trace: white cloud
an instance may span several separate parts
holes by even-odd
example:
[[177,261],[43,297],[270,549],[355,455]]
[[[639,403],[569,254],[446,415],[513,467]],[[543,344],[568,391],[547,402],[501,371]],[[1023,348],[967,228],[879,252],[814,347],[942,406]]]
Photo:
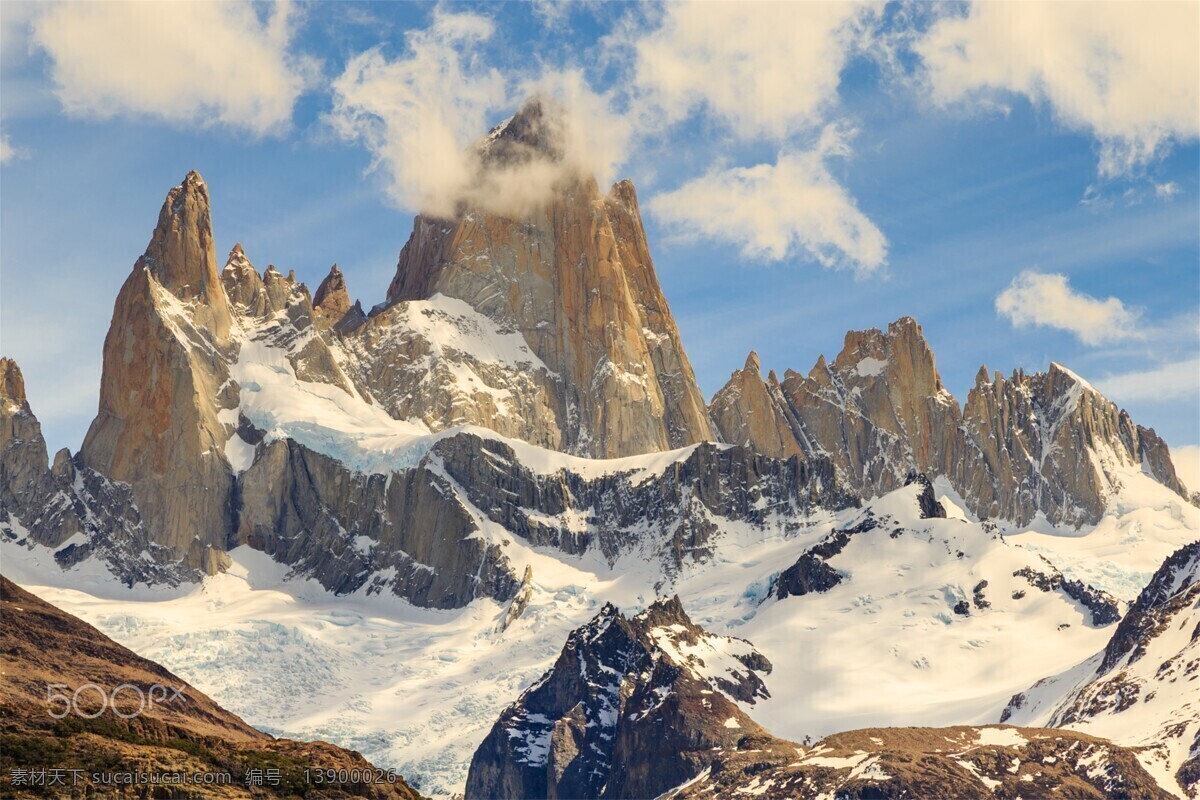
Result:
[[[430,28],[408,32],[406,55],[391,61],[375,50],[356,56],[334,83],[334,106],[328,120],[343,138],[364,142],[388,178],[390,196],[398,206],[446,216],[463,200],[490,210],[520,214],[546,199],[548,191],[562,178],[598,173],[601,179],[611,178],[618,163],[625,158],[631,128],[627,120],[610,112],[611,96],[594,92],[578,70],[549,70],[539,76],[506,76],[482,63],[473,53],[494,34],[494,22],[479,14],[436,11]],[[488,120],[523,98],[542,95],[553,112],[544,119],[543,136],[552,140],[560,156],[553,159],[537,154],[520,163],[483,168],[476,146],[489,127]]]
[[[837,103],[841,70],[872,33],[870,26],[882,5],[863,2],[806,3],[672,3],[664,7],[660,24],[649,33],[625,32],[634,63],[632,114],[640,131],[659,132],[696,115],[715,121],[728,130],[736,143],[771,141],[779,146],[775,163],[719,167],[649,200],[647,208],[681,235],[727,241],[738,245],[747,258],[781,260],[805,254],[825,266],[849,266],[865,274],[886,263],[887,239],[828,170],[828,158],[850,153],[844,130],[827,122]],[[815,147],[799,144],[822,131]]]
[[[580,69],[543,65],[504,74],[491,67],[484,54],[496,28],[488,16],[437,9],[428,28],[408,32],[404,54],[391,60],[375,49],[354,58],[333,85],[334,103],[328,120],[340,137],[365,144],[386,180],[392,201],[403,208],[448,216],[463,201],[501,213],[525,213],[566,177],[594,173],[602,184],[614,178],[634,143],[671,136],[670,127],[697,112],[722,122],[737,141],[776,140],[780,153],[775,164],[715,170],[647,203],[682,233],[732,240],[754,257],[782,259],[803,250],[828,266],[846,264],[871,271],[886,261],[887,240],[828,171],[826,159],[850,152],[837,126],[826,126],[817,145],[799,146],[797,141],[816,139],[836,98],[839,76],[874,6],[862,4],[669,5],[653,20],[636,27],[627,13],[605,48],[629,55],[612,61],[609,69],[627,70],[631,80],[616,79],[610,92],[595,92]],[[561,115],[550,132],[561,154],[560,160],[535,157],[521,164],[483,167],[475,147],[491,121],[533,94],[555,99]],[[627,103],[625,112],[615,112],[618,102]]]
[[661,27],[635,41],[635,83],[644,101],[660,111],[669,123],[679,121],[703,107],[743,138],[763,137],[779,140],[797,131],[820,126],[824,112],[836,97],[842,67],[875,5],[843,2],[778,3],[674,3],[667,5]]
[[1118,402],[1147,401],[1163,401],[1189,399],[1195,401],[1200,399],[1200,359],[1190,359],[1163,365],[1152,369],[1111,375],[1096,382],[1097,387],[1107,396]]
[[1155,193],[1158,198],[1168,199],[1174,197],[1180,193],[1180,188],[1178,184],[1173,181],[1163,183],[1159,183],[1155,184]]
[[1177,475],[1190,492],[1200,492],[1200,446],[1194,445],[1187,445],[1171,448],[1171,456]]
[[493,36],[494,24],[488,17],[469,13],[449,13],[437,10],[430,28],[407,33],[408,55],[390,62],[376,49],[355,56],[333,84],[334,104],[329,119],[335,130],[346,139],[362,141],[373,154],[377,166],[387,172],[390,197],[401,207],[440,213],[451,213],[459,194],[472,178],[472,165],[463,153],[466,143],[486,130],[488,115],[507,101],[505,81],[499,71],[482,66],[469,54],[475,46]]
[[649,211],[685,235],[727,240],[739,245],[745,257],[781,260],[795,255],[801,249],[827,267],[847,265],[861,272],[870,272],[885,263],[888,242],[876,226],[857,208],[854,201],[829,173],[826,163],[827,158],[848,153],[847,138],[832,125],[825,130],[818,145],[808,152],[779,152],[775,164],[716,169],[673,190],[650,199]]
[[174,124],[223,124],[261,135],[284,132],[289,126],[294,103],[306,86],[312,63],[289,55],[295,19],[291,3],[277,2],[263,21],[252,4],[231,2],[125,3],[66,2],[47,5],[33,23],[33,41],[49,54],[56,95],[68,114],[104,119],[119,115],[156,117]]
[[1118,3],[1033,2],[1029,3],[975,2],[964,15],[947,16],[934,24],[916,47],[927,68],[933,97],[941,103],[985,99],[996,90],[1023,94],[1035,102],[1047,102],[1066,126],[1092,133],[1100,143],[1100,174],[1106,177],[1127,174],[1165,152],[1173,139],[1193,139],[1200,135],[1200,50],[1196,45],[1196,32],[1200,27],[1200,5],[1192,2]]
[[1096,345],[1140,337],[1137,327],[1139,312],[1127,308],[1118,298],[1112,297],[1102,300],[1077,291],[1069,286],[1067,277],[1061,274],[1024,271],[1014,278],[1012,282],[995,300],[996,311],[1009,319],[1015,327],[1044,326],[1070,332],[1085,344]]
[[7,164],[18,157],[18,152],[11,144],[7,134],[0,134],[0,164]]

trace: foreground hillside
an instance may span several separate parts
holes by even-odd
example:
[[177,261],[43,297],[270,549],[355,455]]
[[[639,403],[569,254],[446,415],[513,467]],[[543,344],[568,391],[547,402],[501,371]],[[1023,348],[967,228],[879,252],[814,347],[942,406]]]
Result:
[[[386,778],[359,754],[322,742],[307,743],[275,738],[253,728],[169,671],[113,642],[93,627],[47,603],[0,576],[0,663],[4,664],[0,695],[4,710],[0,728],[0,793],[7,797],[60,797],[100,789],[92,775],[121,777],[133,773],[226,775],[230,782],[189,785],[188,797],[351,797],[414,800],[420,796],[400,777]],[[278,783],[245,784],[246,775],[278,769]],[[47,697],[65,694],[75,696],[73,713],[62,714],[64,701]],[[146,787],[117,787],[120,796],[145,796]],[[339,779],[338,770],[370,775],[369,780]],[[313,785],[319,771],[334,770],[328,785]],[[113,700],[112,708],[100,702],[100,690]],[[56,771],[65,784],[46,778],[47,771]],[[71,770],[79,770],[80,784],[74,784]],[[43,778],[19,777],[40,772]]]

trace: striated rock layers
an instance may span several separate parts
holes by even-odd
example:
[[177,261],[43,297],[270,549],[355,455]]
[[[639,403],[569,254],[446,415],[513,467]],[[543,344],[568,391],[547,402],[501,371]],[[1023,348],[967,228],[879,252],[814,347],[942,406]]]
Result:
[[493,800],[524,798],[652,798],[694,776],[722,749],[735,748],[744,737],[767,735],[738,705],[769,696],[759,674],[770,674],[772,664],[743,640],[714,636],[693,623],[677,598],[658,601],[641,614],[628,618],[608,603],[592,621],[572,633],[554,666],[503,713],[472,757],[465,797]]
[[[623,180],[604,195],[591,177],[577,176],[565,179],[541,207],[515,218],[465,207],[453,220],[418,216],[386,298],[393,308],[373,318],[368,327],[389,327],[392,315],[403,314],[405,301],[424,301],[439,295],[460,300],[507,331],[519,333],[536,359],[521,413],[497,414],[487,403],[459,404],[452,419],[425,408],[395,371],[389,376],[376,368],[369,374],[373,389],[394,417],[419,417],[436,429],[465,420],[544,447],[594,457],[618,457],[664,450],[715,438],[704,402],[654,271],[633,185]],[[519,146],[544,151],[549,147],[541,131],[542,106],[535,101],[489,137],[492,151],[507,152]],[[385,353],[384,361],[399,361]]]
[[913,471],[947,478],[973,513],[1026,525],[1040,511],[1054,524],[1078,526],[1097,522],[1120,484],[1120,469],[1141,469],[1182,496],[1184,490],[1174,472],[1167,447],[1152,430],[1134,425],[1127,415],[1072,372],[1054,363],[1047,373],[1028,376],[1019,371],[1007,380],[998,373],[990,383],[982,370],[963,410],[944,388],[931,351],[916,321],[906,317],[889,325],[886,333],[876,329],[847,333],[843,350],[831,364],[821,357],[806,377],[788,370],[782,384],[771,374],[764,382],[755,356],[714,396],[710,411],[724,441],[748,444],[762,452],[777,455],[826,456],[835,463],[840,481],[865,497],[897,489]]

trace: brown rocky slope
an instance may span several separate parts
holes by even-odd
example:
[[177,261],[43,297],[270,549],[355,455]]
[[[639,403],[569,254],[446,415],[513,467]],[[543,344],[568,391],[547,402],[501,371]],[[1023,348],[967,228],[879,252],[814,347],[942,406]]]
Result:
[[[103,775],[193,773],[229,775],[228,784],[196,784],[183,788],[156,787],[154,797],[251,797],[362,798],[414,800],[420,797],[401,777],[378,772],[358,754],[321,742],[307,743],[276,739],[253,728],[172,673],[117,644],[91,626],[45,602],[0,575],[0,705],[0,795],[7,797],[63,797],[103,790],[120,797],[148,797],[148,784],[113,788],[92,780],[95,772]],[[13,771],[83,770],[78,775],[66,773],[66,787],[46,780],[32,786]],[[250,770],[278,770],[279,785],[247,786],[245,779]],[[355,771],[325,784],[314,783],[317,770]],[[76,695],[76,712],[63,715],[64,701],[56,697],[86,687]],[[102,705],[99,691],[114,699],[112,705]]]

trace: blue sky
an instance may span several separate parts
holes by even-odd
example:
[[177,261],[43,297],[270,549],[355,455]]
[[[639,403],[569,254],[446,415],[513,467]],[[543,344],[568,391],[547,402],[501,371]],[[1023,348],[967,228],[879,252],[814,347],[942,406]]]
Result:
[[606,181],[629,176],[637,186],[657,268],[703,390],[710,396],[755,348],[766,368],[808,370],[819,354],[836,355],[845,332],[913,315],[923,324],[948,388],[963,401],[981,362],[993,369],[1039,371],[1054,359],[1081,373],[1175,447],[1200,444],[1200,123],[1195,4],[854,5],[402,4],[57,4],[0,6],[0,350],[18,359],[51,447],[78,447],[97,403],[101,347],[117,290],[149,239],[164,193],[195,167],[210,185],[219,258],[239,241],[260,270],[270,262],[315,286],[335,261],[365,306],[381,301],[416,212],[453,196],[457,154],[537,89],[568,104],[577,160]]

